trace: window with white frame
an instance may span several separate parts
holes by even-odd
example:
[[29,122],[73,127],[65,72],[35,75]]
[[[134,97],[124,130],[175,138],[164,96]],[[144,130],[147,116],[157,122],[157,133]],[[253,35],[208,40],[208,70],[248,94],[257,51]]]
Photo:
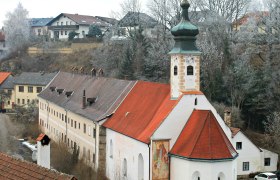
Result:
[[242,148],[242,142],[236,142],[236,150],[241,150]]
[[271,158],[264,158],[264,166],[270,166],[271,160]]
[[249,171],[249,162],[243,162],[243,171]]

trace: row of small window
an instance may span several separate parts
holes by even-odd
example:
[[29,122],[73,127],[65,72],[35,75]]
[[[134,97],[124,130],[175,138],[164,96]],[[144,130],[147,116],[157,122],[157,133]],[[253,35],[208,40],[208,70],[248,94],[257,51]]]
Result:
[[[57,26],[61,25],[62,27],[64,24],[64,22],[57,22]],[[70,24],[68,25],[72,25],[72,22],[70,20],[69,24],[67,20],[65,23],[66,23],[66,25]]]
[[[69,117],[67,119],[67,116],[52,109],[48,107],[47,108],[47,104],[44,104],[40,102],[40,106],[39,104],[40,109],[44,110],[44,105],[45,107],[45,108],[49,113],[53,114],[54,118],[55,116],[57,117],[66,123],[70,124],[71,122],[71,127],[73,127],[75,129],[81,129],[81,124],[74,120]],[[87,131],[87,126],[84,122],[83,129],[83,131],[86,135]],[[92,130],[93,138],[96,138],[96,130],[93,126],[93,132]],[[88,135],[91,136],[91,127],[89,124],[88,129]]]
[[[250,163],[248,162],[243,162],[243,171],[249,171],[250,169]],[[271,158],[264,158],[264,166],[270,166],[271,162]]]
[[[18,89],[19,92],[24,92],[25,90],[24,86],[19,86]],[[33,86],[28,86],[28,93],[33,93]],[[36,87],[36,93],[40,93],[42,91],[42,87]]]
[[[187,66],[187,75],[194,75],[194,67],[190,65],[191,66]],[[178,74],[178,67],[176,66],[174,66],[174,76],[177,76]]]
[[[40,125],[45,127],[50,130],[53,134],[60,137],[61,142],[67,143],[67,145],[68,147],[76,150],[79,151],[80,147],[81,146],[78,146],[76,142],[68,138],[67,137],[64,133],[60,133],[58,130],[53,127],[52,127],[46,123],[41,119],[40,119],[39,123]],[[91,160],[90,151],[90,149],[89,148],[86,152],[86,147],[83,147],[83,158],[89,161]],[[95,161],[95,153],[93,153],[92,160],[93,164]]]
[[63,35],[68,35],[68,32],[66,31],[61,31],[60,34]]
[[[22,104],[22,105],[26,104],[25,101],[25,99],[19,99],[19,97],[17,100],[17,104]],[[27,101],[27,104],[30,104],[30,99],[27,99],[26,103]],[[34,101],[36,100],[32,100],[32,103],[36,102]],[[10,105],[10,101],[8,101],[8,105]]]

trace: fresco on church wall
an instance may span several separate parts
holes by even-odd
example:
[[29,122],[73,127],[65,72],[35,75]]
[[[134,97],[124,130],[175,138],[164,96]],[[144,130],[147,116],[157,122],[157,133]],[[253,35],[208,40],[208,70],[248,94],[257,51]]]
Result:
[[153,159],[152,166],[152,179],[155,180],[168,180],[169,176],[169,160],[168,156],[169,146],[169,140],[161,140],[157,141],[153,141],[152,144],[152,161]]

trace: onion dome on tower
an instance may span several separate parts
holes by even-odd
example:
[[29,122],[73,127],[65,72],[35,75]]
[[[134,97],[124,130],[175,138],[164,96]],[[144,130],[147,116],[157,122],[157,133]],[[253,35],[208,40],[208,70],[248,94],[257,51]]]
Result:
[[193,25],[190,21],[188,13],[188,10],[190,6],[188,0],[183,0],[181,4],[182,12],[182,18],[179,24],[172,28],[171,31],[171,32],[174,37],[175,43],[174,47],[170,53],[171,54],[194,53],[200,53],[195,44],[196,39],[196,35],[200,34],[199,33],[197,26]]

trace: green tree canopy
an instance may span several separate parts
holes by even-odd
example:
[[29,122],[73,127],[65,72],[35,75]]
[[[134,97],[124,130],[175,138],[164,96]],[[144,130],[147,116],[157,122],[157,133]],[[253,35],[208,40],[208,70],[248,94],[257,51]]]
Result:
[[90,25],[88,35],[88,37],[93,37],[98,38],[102,37],[102,32],[98,26],[94,25]]
[[76,35],[77,35],[79,34],[74,31],[71,31],[68,35],[68,40],[71,41],[73,40]]

